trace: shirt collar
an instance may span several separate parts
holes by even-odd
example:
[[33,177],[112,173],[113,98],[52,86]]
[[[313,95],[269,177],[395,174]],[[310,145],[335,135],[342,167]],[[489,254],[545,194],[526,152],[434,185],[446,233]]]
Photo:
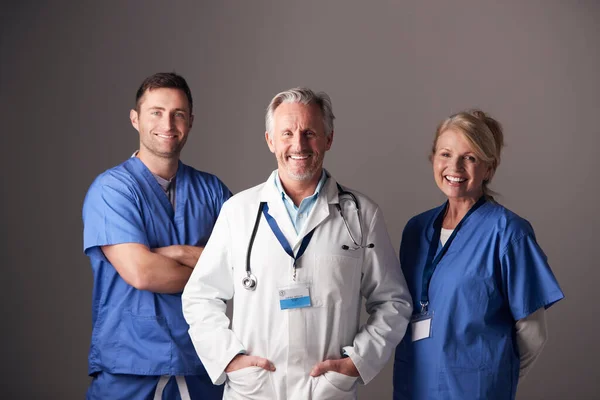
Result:
[[[294,204],[290,197],[286,193],[281,183],[278,171],[276,171],[274,179],[274,183],[276,188],[281,195],[282,200],[288,201],[292,204]],[[323,168],[320,179],[315,189],[315,192],[309,197],[318,197],[319,194],[328,177],[328,175]]]

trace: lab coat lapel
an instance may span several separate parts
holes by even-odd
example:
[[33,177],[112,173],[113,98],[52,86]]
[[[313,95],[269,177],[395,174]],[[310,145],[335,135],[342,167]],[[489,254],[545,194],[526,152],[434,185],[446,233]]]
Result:
[[269,208],[269,213],[274,219],[290,245],[295,252],[295,244],[299,241],[298,236],[292,223],[289,215],[282,200],[281,194],[277,189],[274,183],[274,175],[272,174],[263,187],[260,201],[266,201]]
[[298,245],[303,237],[321,224],[330,214],[330,204],[334,204],[339,202],[336,181],[330,176],[321,190],[322,191],[318,197],[316,202],[303,228],[299,233],[299,239]]

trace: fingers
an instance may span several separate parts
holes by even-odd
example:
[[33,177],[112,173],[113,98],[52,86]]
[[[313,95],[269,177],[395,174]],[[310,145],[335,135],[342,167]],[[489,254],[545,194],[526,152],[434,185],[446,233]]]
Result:
[[275,366],[268,360],[264,358],[256,356],[251,356],[239,354],[232,359],[226,368],[224,372],[230,372],[244,368],[255,366],[262,368],[269,371],[275,371]]
[[328,371],[333,371],[349,376],[356,377],[360,375],[358,371],[351,358],[344,358],[339,360],[326,360],[315,365],[311,371],[310,375],[314,377],[319,376],[323,374]]
[[262,368],[266,370],[273,371],[275,371],[275,368],[273,364],[268,360],[264,358],[253,356],[249,356],[253,358],[252,363],[253,361],[253,366],[261,367]]
[[339,372],[339,361],[342,361],[340,360],[326,360],[316,364],[311,371],[310,375],[314,377],[319,376],[323,374],[328,371],[334,371]]

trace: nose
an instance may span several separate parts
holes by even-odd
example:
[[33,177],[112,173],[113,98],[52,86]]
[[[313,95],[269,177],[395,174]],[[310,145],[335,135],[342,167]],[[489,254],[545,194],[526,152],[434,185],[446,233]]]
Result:
[[462,157],[454,157],[451,162],[452,167],[456,170],[459,171],[463,170],[464,168],[464,161]]
[[167,131],[167,132],[172,130],[175,125],[174,116],[173,116],[169,114],[165,114],[162,119],[161,122],[161,126],[163,130]]
[[303,150],[306,146],[306,137],[301,132],[297,132],[299,133],[294,134],[292,140],[291,146],[293,150],[294,151],[299,152]]

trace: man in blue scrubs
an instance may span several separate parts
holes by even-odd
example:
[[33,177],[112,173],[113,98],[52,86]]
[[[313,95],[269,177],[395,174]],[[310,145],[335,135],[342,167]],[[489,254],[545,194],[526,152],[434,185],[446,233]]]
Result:
[[137,91],[135,108],[130,111],[130,119],[140,138],[140,150],[123,163],[102,173],[92,184],[86,196],[83,208],[84,236],[84,252],[90,257],[94,278],[92,314],[93,329],[89,358],[89,374],[93,378],[87,393],[87,399],[222,399],[222,387],[212,384],[194,349],[188,334],[188,326],[182,314],[181,293],[210,235],[222,205],[231,195],[229,189],[216,177],[183,164],[179,157],[193,123],[191,91],[183,77],[173,73],[158,73],[147,78]]

